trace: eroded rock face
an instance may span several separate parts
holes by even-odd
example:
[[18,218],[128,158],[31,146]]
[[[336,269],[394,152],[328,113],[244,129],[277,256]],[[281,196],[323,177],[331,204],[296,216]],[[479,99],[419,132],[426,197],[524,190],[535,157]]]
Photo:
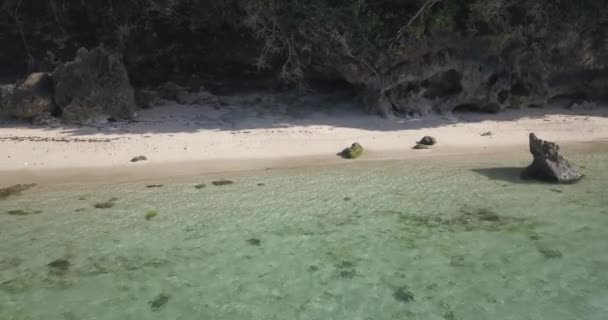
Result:
[[525,169],[522,173],[522,178],[529,179],[533,179],[551,182],[566,183],[572,183],[581,179],[584,176],[575,168],[561,155],[559,146],[555,143],[538,139],[534,133],[531,133],[529,137],[530,141],[530,151],[534,158],[532,164]]
[[56,106],[53,100],[53,84],[50,75],[46,73],[32,73],[25,79],[15,85],[7,85],[0,87],[0,107],[3,115],[29,120],[43,113],[54,113]]
[[358,91],[364,92],[364,101],[369,111],[385,116],[394,115],[408,117],[437,113],[448,113],[461,110],[494,113],[511,108],[542,107],[552,98],[560,95],[579,94],[592,99],[608,92],[608,44],[591,46],[591,37],[570,40],[566,45],[559,37],[542,36],[542,42],[531,44],[526,36],[518,35],[507,36],[503,35],[473,38],[466,38],[453,34],[425,40],[415,45],[405,47],[398,53],[379,57],[373,64],[380,76],[377,81],[373,71],[355,65],[339,67],[338,71],[345,80],[356,86],[364,88]]
[[97,120],[101,117],[119,119],[128,119],[134,116],[136,107],[134,91],[125,68],[119,56],[112,54],[103,48],[99,47],[90,51],[83,48],[78,50],[75,60],[58,66],[52,74],[55,87],[55,101],[61,109],[63,121],[69,123],[86,123]]

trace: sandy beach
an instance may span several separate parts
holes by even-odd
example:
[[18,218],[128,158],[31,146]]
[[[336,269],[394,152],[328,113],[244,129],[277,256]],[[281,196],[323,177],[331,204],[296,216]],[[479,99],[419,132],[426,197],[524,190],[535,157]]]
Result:
[[[437,115],[410,119],[397,118],[387,119],[367,114],[348,103],[322,100],[301,100],[291,104],[272,101],[243,107],[243,99],[223,107],[194,105],[190,106],[169,104],[141,111],[134,122],[117,122],[98,127],[83,127],[47,128],[30,126],[8,121],[0,123],[0,178],[2,182],[80,181],[112,177],[124,179],[157,178],[187,174],[343,163],[353,161],[342,159],[335,154],[355,141],[361,143],[366,149],[364,156],[356,161],[434,157],[451,154],[470,155],[501,151],[527,153],[528,134],[533,131],[541,138],[562,144],[608,140],[608,108],[574,111],[558,106],[541,109],[510,110],[499,114],[488,114],[467,112],[441,116]],[[430,150],[413,150],[412,146],[424,135],[435,136],[439,143]],[[131,158],[144,155],[149,160],[132,163]]]

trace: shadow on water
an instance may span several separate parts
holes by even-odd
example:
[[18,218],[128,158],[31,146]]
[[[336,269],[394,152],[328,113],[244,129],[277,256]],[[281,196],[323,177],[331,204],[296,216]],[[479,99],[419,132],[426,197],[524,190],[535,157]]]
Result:
[[521,178],[521,174],[524,168],[522,167],[495,167],[491,168],[486,168],[472,169],[472,171],[493,180],[519,184],[526,184],[543,183],[535,181]]

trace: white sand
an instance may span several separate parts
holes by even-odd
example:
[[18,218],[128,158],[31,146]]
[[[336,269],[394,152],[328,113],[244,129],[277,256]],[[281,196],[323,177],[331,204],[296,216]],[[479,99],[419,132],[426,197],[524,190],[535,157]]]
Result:
[[[420,119],[385,119],[365,114],[355,107],[338,103],[329,107],[314,101],[307,103],[301,101],[293,106],[283,103],[252,106],[224,106],[218,110],[209,106],[189,106],[167,105],[141,111],[136,123],[113,123],[102,128],[78,127],[53,129],[25,126],[10,122],[0,123],[0,183],[37,181],[50,177],[63,181],[105,178],[109,175],[133,179],[137,177],[158,177],[214,171],[240,170],[348,162],[335,155],[353,142],[360,142],[367,150],[362,160],[426,157],[448,154],[479,154],[507,148],[517,148],[518,152],[527,152],[528,134],[534,131],[540,138],[560,143],[608,140],[608,108],[577,112],[558,107],[542,109],[513,110],[498,114],[463,113],[450,116],[433,116]],[[430,150],[411,150],[412,146],[425,134],[438,138],[439,144]],[[132,157],[146,155],[147,161],[131,163]],[[492,136],[480,136],[486,131],[492,131]]]

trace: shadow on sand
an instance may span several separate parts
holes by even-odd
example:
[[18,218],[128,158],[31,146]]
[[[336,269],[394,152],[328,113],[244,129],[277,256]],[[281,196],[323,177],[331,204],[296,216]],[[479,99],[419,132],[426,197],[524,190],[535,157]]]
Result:
[[533,181],[535,180],[523,179],[521,178],[521,174],[524,168],[522,167],[495,167],[493,168],[488,168],[472,169],[473,172],[477,173],[486,177],[489,179],[499,181],[521,184],[527,184],[542,183],[544,182]]

